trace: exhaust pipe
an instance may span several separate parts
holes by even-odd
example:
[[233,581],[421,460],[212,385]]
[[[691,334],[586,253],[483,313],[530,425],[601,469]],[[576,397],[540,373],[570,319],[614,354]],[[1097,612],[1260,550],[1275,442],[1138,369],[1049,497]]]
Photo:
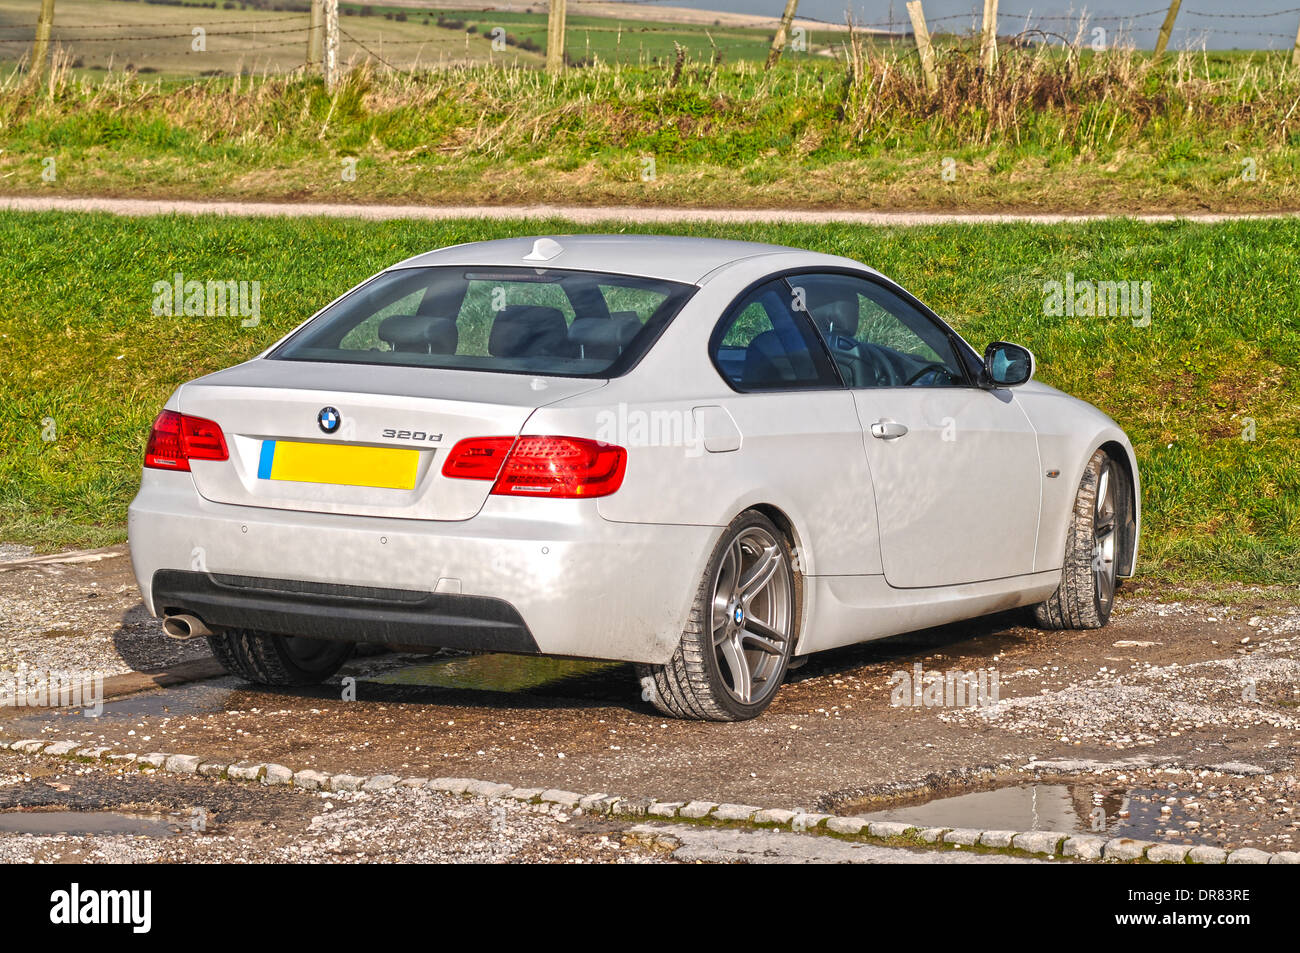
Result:
[[211,630],[199,619],[193,616],[184,614],[173,614],[165,617],[163,621],[163,630],[166,635],[174,639],[182,641],[212,635]]

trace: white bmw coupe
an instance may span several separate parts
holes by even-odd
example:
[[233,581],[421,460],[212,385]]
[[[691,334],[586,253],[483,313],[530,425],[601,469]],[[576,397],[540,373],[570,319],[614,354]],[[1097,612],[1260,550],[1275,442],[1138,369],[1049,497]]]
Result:
[[255,359],[180,386],[154,423],[128,525],[133,565],[146,604],[173,638],[205,637],[228,671],[259,684],[301,686],[333,676],[357,642],[637,662],[646,700],[681,718],[737,720],[756,716],[770,704],[793,660],[818,651],[1025,605],[1045,628],[1089,628],[1107,623],[1119,578],[1133,575],[1139,534],[1139,474],[1129,439],[1103,412],[1033,380],[1034,358],[1024,347],[997,341],[978,353],[920,301],[874,270],[846,258],[769,245],[676,237],[591,235],[499,240],[448,247],[404,261],[361,283]]

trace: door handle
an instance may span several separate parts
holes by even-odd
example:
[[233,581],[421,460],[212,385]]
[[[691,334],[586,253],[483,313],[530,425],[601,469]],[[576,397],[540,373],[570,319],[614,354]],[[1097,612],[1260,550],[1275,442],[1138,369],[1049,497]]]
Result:
[[875,422],[870,426],[872,436],[881,439],[895,439],[908,433],[908,429],[904,424],[894,421],[882,421]]

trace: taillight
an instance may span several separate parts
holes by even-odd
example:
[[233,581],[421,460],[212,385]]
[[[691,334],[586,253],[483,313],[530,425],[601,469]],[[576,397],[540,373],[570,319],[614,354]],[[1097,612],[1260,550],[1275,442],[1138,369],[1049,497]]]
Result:
[[494,479],[491,493],[496,495],[571,498],[597,497],[612,494],[620,488],[626,469],[626,451],[621,447],[582,438],[528,435],[516,438],[500,437],[469,438],[456,443],[442,469],[443,476],[473,479]]
[[444,476],[464,479],[495,480],[514,441],[514,437],[479,437],[461,440],[454,446],[443,465],[442,472]]
[[190,459],[222,461],[228,459],[228,452],[221,427],[213,421],[165,410],[155,419],[147,445],[144,466],[152,468],[188,471]]

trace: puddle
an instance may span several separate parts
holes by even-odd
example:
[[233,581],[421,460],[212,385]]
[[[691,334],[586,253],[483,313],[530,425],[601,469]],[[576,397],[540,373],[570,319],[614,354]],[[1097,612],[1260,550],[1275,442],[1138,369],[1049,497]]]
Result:
[[[626,663],[584,661],[502,654],[435,658],[415,657],[415,662],[381,667],[376,672],[352,667],[339,674],[357,677],[359,702],[426,704],[447,691],[477,691],[583,700],[627,702],[639,693],[632,666]],[[262,689],[229,676],[142,692],[104,703],[100,716],[88,719],[79,708],[0,708],[9,734],[37,737],[50,725],[81,727],[100,724],[136,724],[149,720],[271,708],[312,707],[323,701],[339,700],[338,677],[322,685],[296,689]]]
[[[1102,788],[1088,785],[1033,784],[940,798],[922,803],[857,814],[872,820],[902,822],[921,827],[970,828],[992,830],[1043,830],[1151,839],[1155,838],[1194,841],[1194,833],[1184,830],[1182,822],[1196,818],[1179,804],[1170,805],[1170,813],[1160,813],[1170,792],[1151,789]],[[839,813],[859,813],[846,804]]]
[[80,708],[7,708],[13,720],[10,732],[39,734],[43,727],[59,719],[66,719],[76,726],[90,726],[98,722],[137,721],[146,718],[222,712],[239,706],[239,696],[244,694],[235,688],[239,683],[232,679],[216,679],[142,692],[104,703],[101,715],[88,718]]
[[630,667],[623,663],[583,661],[544,657],[497,654],[486,654],[424,662],[364,678],[368,684],[428,687],[578,697],[612,697],[626,695],[628,689],[623,676],[630,677]]
[[168,837],[180,834],[180,824],[160,815],[140,815],[117,812],[25,811],[21,812],[0,812],[0,833],[43,836],[60,835],[86,836],[91,835],[120,835],[154,837]]

